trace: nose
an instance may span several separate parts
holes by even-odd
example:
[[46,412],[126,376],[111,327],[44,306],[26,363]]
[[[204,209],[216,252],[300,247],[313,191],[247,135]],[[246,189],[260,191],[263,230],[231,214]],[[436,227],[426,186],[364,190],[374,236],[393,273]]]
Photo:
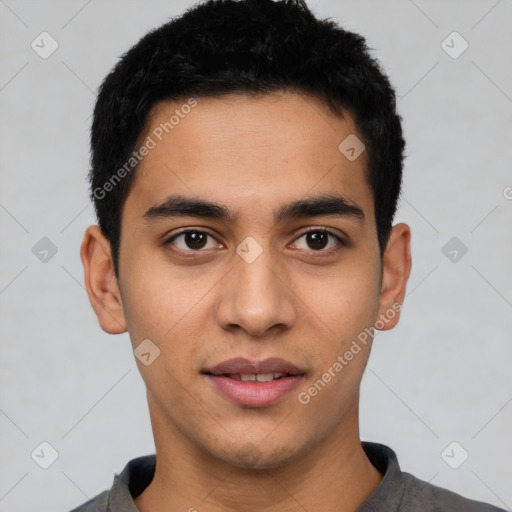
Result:
[[249,263],[240,258],[236,261],[234,266],[221,282],[220,298],[217,308],[217,322],[224,329],[229,331],[242,330],[252,337],[261,337],[273,330],[285,330],[290,328],[296,320],[296,308],[293,299],[294,295],[283,271],[279,271],[281,267],[272,257],[269,251],[264,251],[256,260]]

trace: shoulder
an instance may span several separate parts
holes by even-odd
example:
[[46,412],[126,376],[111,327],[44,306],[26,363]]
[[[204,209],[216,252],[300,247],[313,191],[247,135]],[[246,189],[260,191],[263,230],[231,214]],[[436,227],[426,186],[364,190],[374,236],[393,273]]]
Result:
[[471,500],[449,490],[434,485],[419,479],[408,473],[404,472],[402,473],[405,486],[403,498],[399,511],[417,511],[421,510],[435,512],[504,512],[504,510],[483,502]]
[[109,491],[106,490],[101,493],[78,507],[69,512],[107,512]]
[[379,486],[363,505],[359,508],[357,512],[380,512],[386,510],[401,512],[505,512],[503,509],[481,502],[468,499],[456,493],[422,480],[409,473],[401,471],[396,454],[390,447],[378,443],[362,442],[362,446],[373,465],[383,474],[383,478]]

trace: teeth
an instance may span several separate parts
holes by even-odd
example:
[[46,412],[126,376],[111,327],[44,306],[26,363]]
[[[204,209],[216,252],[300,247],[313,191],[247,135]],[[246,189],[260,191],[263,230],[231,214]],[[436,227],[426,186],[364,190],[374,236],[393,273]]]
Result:
[[231,377],[241,381],[250,382],[268,382],[283,376],[286,375],[283,373],[267,373],[263,374],[243,374],[231,375]]
[[272,373],[267,373],[265,374],[260,374],[256,375],[256,380],[259,382],[268,382],[274,380],[274,374]]

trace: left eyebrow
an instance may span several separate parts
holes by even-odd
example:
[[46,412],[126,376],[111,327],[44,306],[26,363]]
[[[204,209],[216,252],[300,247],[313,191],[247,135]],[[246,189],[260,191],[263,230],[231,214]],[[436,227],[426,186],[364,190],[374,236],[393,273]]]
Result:
[[[338,194],[325,194],[294,201],[278,208],[274,213],[274,219],[276,223],[283,223],[287,221],[300,218],[320,216],[333,216],[353,218],[364,222],[365,216],[363,209],[355,203]],[[151,207],[144,213],[143,218],[148,221],[164,218],[185,216],[221,220],[234,224],[238,217],[228,206],[197,198],[192,198],[181,195],[171,195],[162,203]]]
[[305,217],[328,216],[351,217],[361,221],[365,221],[365,215],[363,209],[355,203],[339,195],[329,195],[328,194],[305,199],[300,199],[282,207],[274,214],[275,222],[279,223],[294,219]]

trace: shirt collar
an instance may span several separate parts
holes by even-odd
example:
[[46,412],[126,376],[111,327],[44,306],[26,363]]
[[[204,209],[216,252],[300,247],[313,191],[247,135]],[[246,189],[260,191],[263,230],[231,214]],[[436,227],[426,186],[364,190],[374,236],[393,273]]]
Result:
[[390,448],[384,445],[377,443],[363,442],[361,442],[363,449],[373,465],[383,474],[383,479],[377,488],[357,510],[356,512],[380,512],[384,510],[392,512],[398,511],[404,494],[405,488],[401,470],[395,452]]
[[139,512],[133,500],[136,497],[142,493],[144,489],[148,486],[153,478],[156,466],[156,455],[148,455],[133,459],[128,463],[120,474],[116,474],[109,495],[108,503],[106,512]]

